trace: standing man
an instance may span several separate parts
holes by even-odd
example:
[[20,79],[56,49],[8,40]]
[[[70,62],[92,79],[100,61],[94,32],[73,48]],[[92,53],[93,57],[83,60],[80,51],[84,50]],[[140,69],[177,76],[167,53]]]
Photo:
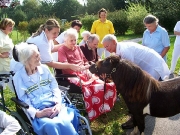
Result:
[[99,13],[98,11],[99,19],[95,21],[94,21],[91,29],[91,33],[93,34],[97,34],[100,38],[100,43],[99,41],[97,52],[99,57],[102,58],[103,55],[103,53],[105,58],[111,55],[110,54],[110,53],[104,49],[103,44],[102,46],[101,42],[103,38],[106,34],[114,34],[115,32],[113,25],[113,23],[109,20],[107,20],[107,13],[106,9],[102,8],[103,9],[100,9]]
[[[164,80],[168,78],[170,73],[169,69],[166,63],[160,55],[155,51],[154,50],[139,44],[134,42],[117,42],[117,38],[113,35],[109,34],[103,38],[102,43],[108,52],[115,53],[120,56],[122,57],[120,58],[126,59],[134,63],[140,67],[140,68],[148,73],[157,80]],[[126,123],[122,124],[122,128],[125,129],[129,129],[134,127],[133,124],[133,117],[131,116],[129,120]]]
[[165,28],[161,27],[158,23],[159,21],[156,17],[152,15],[149,15],[145,17],[143,23],[144,21],[144,24],[147,29],[144,31],[142,43],[143,45],[153,49],[158,53],[159,53],[164,60],[167,61],[166,55],[168,51],[170,48],[170,42],[168,34]]

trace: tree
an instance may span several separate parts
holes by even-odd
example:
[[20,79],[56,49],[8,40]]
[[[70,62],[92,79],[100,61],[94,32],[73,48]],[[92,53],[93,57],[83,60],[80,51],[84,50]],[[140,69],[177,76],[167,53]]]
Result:
[[151,8],[151,13],[158,17],[159,19],[159,23],[169,31],[173,31],[173,29],[176,23],[179,20],[180,16],[180,1],[178,0],[151,0],[153,6]]
[[56,3],[55,5],[54,3],[54,6],[53,11],[55,16],[62,19],[67,19],[69,21],[73,19],[76,19],[71,17],[74,17],[75,15],[75,18],[77,14],[78,16],[77,12],[78,14],[78,8],[82,7],[82,5],[80,5],[80,3],[76,0],[57,0]]
[[113,11],[114,9],[114,7],[111,0],[87,0],[87,13],[90,14],[97,14],[100,9],[103,8],[104,8],[109,11]]
[[16,25],[20,24],[19,23],[19,22],[24,21],[28,20],[27,19],[27,17],[25,13],[21,10],[16,10],[14,14],[12,19],[15,21]]

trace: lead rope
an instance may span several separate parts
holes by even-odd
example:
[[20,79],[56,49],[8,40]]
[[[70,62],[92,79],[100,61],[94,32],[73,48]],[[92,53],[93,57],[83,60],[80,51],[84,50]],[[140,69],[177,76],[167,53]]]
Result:
[[[106,90],[106,85],[107,77],[105,77],[104,82],[104,89],[103,102],[103,106],[101,110],[103,111],[104,109],[104,98]],[[107,122],[109,122],[109,118],[106,112],[105,113],[107,120]]]

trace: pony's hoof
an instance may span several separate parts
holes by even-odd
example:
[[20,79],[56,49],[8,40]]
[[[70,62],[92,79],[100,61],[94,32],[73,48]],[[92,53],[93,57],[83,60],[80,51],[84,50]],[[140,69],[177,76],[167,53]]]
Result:
[[139,132],[137,125],[136,127],[134,127],[133,131],[129,134],[131,135],[138,135],[138,131]]

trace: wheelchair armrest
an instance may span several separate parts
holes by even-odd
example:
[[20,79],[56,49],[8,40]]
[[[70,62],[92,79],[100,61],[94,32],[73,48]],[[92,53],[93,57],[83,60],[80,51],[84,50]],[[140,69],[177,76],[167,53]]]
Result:
[[29,105],[24,102],[20,100],[15,97],[12,97],[11,100],[13,101],[18,105],[26,109],[30,108],[29,107]]
[[64,78],[73,77],[77,77],[77,75],[71,74],[58,74],[54,77],[59,78]]

